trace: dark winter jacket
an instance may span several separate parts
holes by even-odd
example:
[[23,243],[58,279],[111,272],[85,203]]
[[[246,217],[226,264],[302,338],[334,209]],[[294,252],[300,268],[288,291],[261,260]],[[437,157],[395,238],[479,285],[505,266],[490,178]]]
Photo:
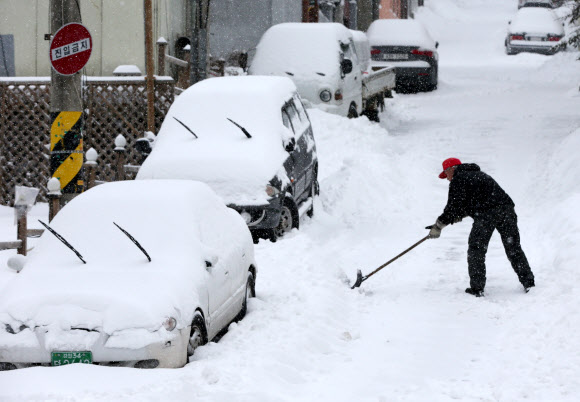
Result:
[[477,212],[484,212],[499,207],[504,207],[513,208],[514,204],[512,200],[493,178],[481,171],[479,166],[475,164],[461,164],[456,167],[454,174],[449,186],[449,190],[448,201],[443,213],[438,219],[444,224],[452,224],[460,221],[467,216],[473,217]]

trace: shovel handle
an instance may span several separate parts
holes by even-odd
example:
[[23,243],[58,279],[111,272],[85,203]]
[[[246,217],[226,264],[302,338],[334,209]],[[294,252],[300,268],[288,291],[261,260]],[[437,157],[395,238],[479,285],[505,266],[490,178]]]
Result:
[[402,252],[373,271],[364,277],[364,281],[370,277],[385,267],[416,247],[423,242],[429,238],[429,236],[428,235],[423,238]]

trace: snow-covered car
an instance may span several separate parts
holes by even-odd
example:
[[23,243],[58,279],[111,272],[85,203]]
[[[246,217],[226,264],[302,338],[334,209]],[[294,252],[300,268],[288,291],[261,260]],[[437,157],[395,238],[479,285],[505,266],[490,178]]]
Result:
[[437,88],[438,82],[438,44],[420,21],[411,19],[380,19],[372,22],[367,31],[371,49],[371,65],[374,70],[394,65],[396,73],[396,88],[400,89],[409,87],[422,90],[433,90]]
[[522,7],[517,12],[515,16],[509,23],[507,36],[504,43],[506,54],[513,55],[522,52],[530,52],[551,55],[560,50],[559,43],[565,34],[563,24],[551,9],[535,7]]
[[518,9],[524,7],[536,7],[547,8],[552,9],[556,7],[556,5],[554,1],[550,0],[519,0],[518,3]]
[[240,213],[250,229],[255,241],[262,237],[273,241],[299,225],[299,219],[304,213],[313,216],[313,199],[318,193],[318,160],[312,127],[307,113],[292,81],[285,77],[238,76],[212,78],[193,85],[179,96],[168,111],[156,140],[154,149],[140,168],[137,179],[189,179],[205,182],[221,197],[226,204]]
[[23,266],[0,296],[0,370],[42,365],[62,365],[72,363],[87,363],[142,368],[182,367],[197,347],[211,340],[234,320],[245,315],[248,298],[255,295],[256,266],[251,235],[240,215],[224,205],[220,198],[204,183],[189,181],[126,181],[102,184],[78,196],[68,203],[49,224]]
[[301,96],[314,106],[327,112],[355,118],[363,112],[361,73],[351,32],[344,25],[337,23],[282,23],[270,27],[262,36],[257,46],[256,51],[248,71],[249,75],[269,75],[289,77],[295,83]]

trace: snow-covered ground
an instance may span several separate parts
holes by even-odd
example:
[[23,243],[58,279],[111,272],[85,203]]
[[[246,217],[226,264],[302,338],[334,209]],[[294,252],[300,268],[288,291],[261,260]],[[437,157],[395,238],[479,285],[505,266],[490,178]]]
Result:
[[[45,400],[89,401],[94,400],[323,401],[580,401],[580,294],[578,266],[580,259],[580,166],[580,71],[577,53],[567,52],[550,57],[528,54],[505,56],[503,43],[507,22],[516,10],[516,0],[428,0],[417,17],[425,22],[440,45],[440,85],[436,92],[398,96],[389,102],[379,126],[363,118],[352,120],[311,110],[319,154],[321,193],[315,204],[315,218],[302,221],[302,227],[277,243],[262,241],[256,246],[258,298],[251,300],[248,317],[231,328],[221,340],[198,349],[192,362],[180,370],[141,370],[80,365],[0,372],[0,401]],[[488,278],[485,298],[478,299],[463,293],[468,284],[466,252],[471,219],[444,229],[441,239],[427,241],[353,290],[348,285],[359,269],[367,274],[426,235],[425,226],[433,223],[446,202],[448,182],[437,178],[443,159],[453,156],[479,165],[499,182],[516,203],[523,246],[535,274],[537,287],[526,295],[506,259],[498,234],[493,236],[487,256]],[[11,209],[1,207],[0,240],[11,240],[16,236]],[[0,291],[15,275],[4,266],[12,251],[0,252]],[[28,221],[47,216],[46,204],[34,208]]]

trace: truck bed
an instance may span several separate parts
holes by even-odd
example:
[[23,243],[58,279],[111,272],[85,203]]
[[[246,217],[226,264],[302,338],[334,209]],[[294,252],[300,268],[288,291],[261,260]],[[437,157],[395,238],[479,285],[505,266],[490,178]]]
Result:
[[362,95],[363,99],[367,99],[378,94],[395,88],[395,74],[394,67],[387,67],[374,71],[372,71],[368,74],[363,75],[362,82]]

